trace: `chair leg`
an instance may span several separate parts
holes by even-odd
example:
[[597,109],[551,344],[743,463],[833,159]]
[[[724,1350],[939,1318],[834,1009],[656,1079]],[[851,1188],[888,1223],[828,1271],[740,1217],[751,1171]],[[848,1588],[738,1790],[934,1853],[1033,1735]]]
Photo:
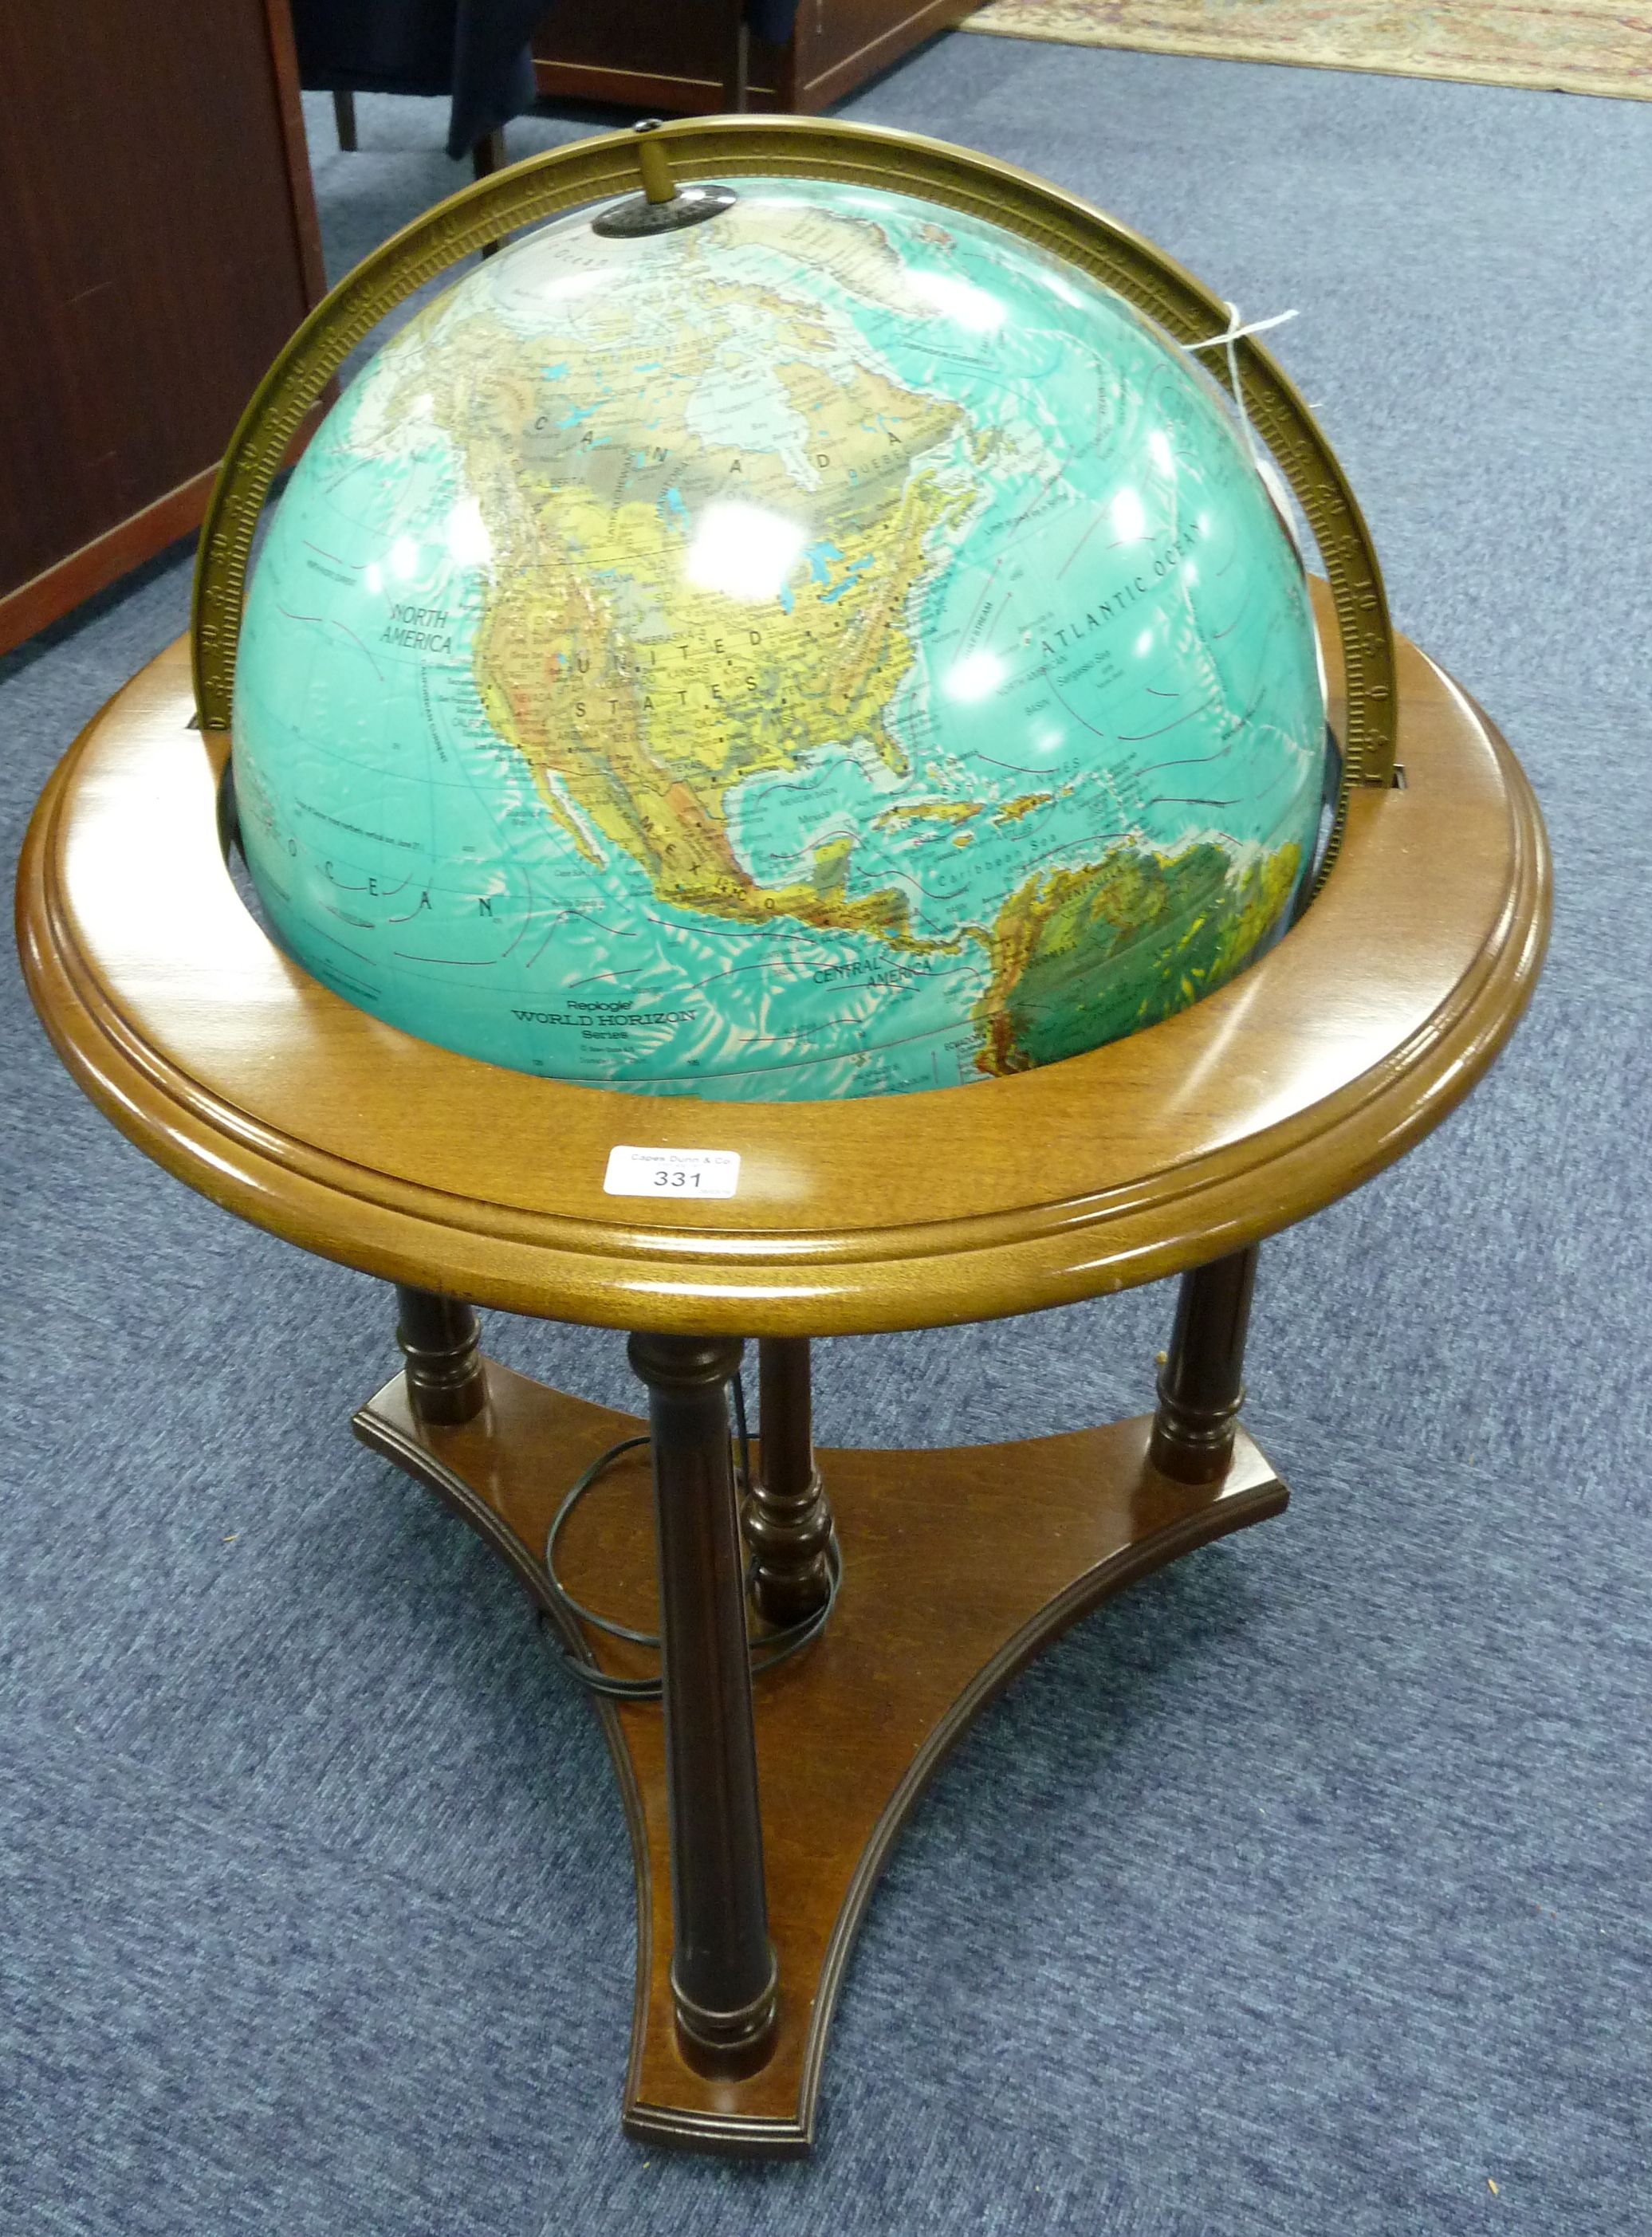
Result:
[[[506,165],[508,161],[504,130],[500,129],[481,137],[474,143],[472,153],[474,176],[479,181],[487,177]],[[485,259],[498,254],[501,244],[496,241],[484,247],[479,254]]]
[[354,92],[347,90],[335,90],[332,96],[339,148],[343,152],[356,152],[359,148],[356,115]]
[[732,0],[725,35],[724,65],[724,103],[725,113],[742,114],[749,109],[749,33],[746,20],[745,0]]

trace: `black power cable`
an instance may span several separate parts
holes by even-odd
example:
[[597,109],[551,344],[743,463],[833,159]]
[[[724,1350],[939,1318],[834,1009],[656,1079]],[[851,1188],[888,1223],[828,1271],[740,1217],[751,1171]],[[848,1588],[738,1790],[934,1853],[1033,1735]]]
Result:
[[[623,1641],[658,1651],[660,1636],[628,1627],[585,1607],[569,1592],[556,1573],[556,1554],[559,1536],[573,1511],[618,1457],[651,1442],[641,1433],[611,1445],[577,1478],[558,1507],[547,1532],[544,1566],[551,1594],[563,1615]],[[823,1632],[830,1617],[842,1581],[841,1557],[835,1537],[829,1546],[829,1590],[823,1606],[803,1619],[749,1640],[752,1676],[759,1677],[797,1653]],[[648,1701],[662,1698],[661,1679],[626,1679],[607,1673],[558,1641],[555,1649],[565,1667],[585,1687],[610,1699]],[[737,1488],[743,1493],[750,1487],[750,1444],[743,1393],[737,1376],[732,1381],[735,1425],[731,1438]],[[543,1635],[546,1629],[544,1610],[538,1614]]]

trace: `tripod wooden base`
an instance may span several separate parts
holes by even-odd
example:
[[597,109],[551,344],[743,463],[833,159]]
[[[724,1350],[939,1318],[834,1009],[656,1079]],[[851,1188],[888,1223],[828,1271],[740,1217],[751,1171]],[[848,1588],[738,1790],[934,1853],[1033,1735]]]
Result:
[[[818,1455],[843,1548],[843,1590],[824,1635],[756,1686],[755,1722],[768,1869],[769,1918],[782,1981],[780,2019],[764,2063],[756,2072],[715,2074],[690,2061],[677,2033],[668,1971],[672,1945],[664,1729],[658,1704],[599,1702],[632,1832],[638,1898],[638,1979],[624,2118],[633,2135],[679,2144],[781,2156],[809,2149],[826,2033],[853,1937],[895,1832],[950,1745],[1011,1677],[1080,1615],[1130,1581],[1218,1537],[1280,1511],[1287,1490],[1242,1429],[1225,1475],[1203,1486],[1173,1481],[1148,1463],[1149,1416],[1073,1435],[943,1451],[826,1451]],[[471,1421],[452,1427],[420,1421],[398,1375],[354,1418],[360,1438],[433,1488],[508,1561],[539,1606],[556,1615],[542,1561],[547,1529],[567,1485],[610,1445],[644,1429],[636,1418],[585,1403],[486,1361],[486,1402]],[[655,1628],[655,1540],[646,1451],[624,1455],[569,1521],[558,1568],[576,1597],[639,1628]],[[618,1675],[644,1674],[647,1658],[624,1644],[579,1634],[567,1644]]]

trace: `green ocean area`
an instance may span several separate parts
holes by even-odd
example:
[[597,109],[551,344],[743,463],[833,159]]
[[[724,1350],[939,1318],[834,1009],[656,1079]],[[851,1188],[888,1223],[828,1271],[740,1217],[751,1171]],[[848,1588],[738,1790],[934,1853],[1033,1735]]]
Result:
[[[1275,936],[1312,853],[1323,781],[1324,706],[1300,564],[1232,419],[1202,375],[1116,298],[992,228],[889,195],[763,181],[725,249],[713,222],[663,243],[651,263],[564,219],[460,280],[439,313],[397,335],[335,408],[290,480],[254,572],[236,681],[235,772],[248,861],[276,930],[306,968],[395,1026],[495,1063],[650,1092],[810,1098],[950,1086],[1074,1053],[1196,1000]],[[532,473],[485,425],[387,415],[387,399],[414,394],[471,320],[504,319],[519,363],[572,444],[595,408],[635,395],[635,459],[654,456],[649,370],[661,362],[666,257],[688,255],[756,306],[799,305],[812,358],[766,408],[796,492],[737,529],[796,537],[765,595],[784,613],[807,588],[826,629],[896,630],[906,646],[876,742],[811,704],[810,741],[716,793],[715,844],[755,901],[750,914],[678,907],[602,809],[602,775],[571,736],[565,762],[528,754],[479,683],[479,632],[501,591],[497,478]],[[862,531],[866,492],[791,465],[784,415],[798,394],[837,398],[861,380],[947,404],[948,432],[909,469],[939,522],[898,581]],[[648,640],[649,592],[624,547],[545,580],[547,611],[591,599]],[[673,564],[701,569],[717,509],[690,455],[652,502]],[[602,336],[636,331],[602,400],[572,393],[558,337],[586,333],[599,294]],[[650,713],[672,812],[707,815],[667,712]],[[707,616],[735,625],[752,602],[747,577],[703,593]],[[884,933],[832,927],[882,894],[900,902]],[[812,921],[757,907],[765,891],[818,894]],[[758,685],[784,710],[786,677]]]

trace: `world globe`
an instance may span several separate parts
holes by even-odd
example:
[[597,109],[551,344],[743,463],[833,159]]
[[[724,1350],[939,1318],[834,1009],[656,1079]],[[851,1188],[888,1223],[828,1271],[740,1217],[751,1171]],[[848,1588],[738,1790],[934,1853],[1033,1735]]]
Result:
[[329,987],[394,1027],[497,1066],[634,1092],[799,1100],[954,1087],[1060,1060],[1155,1024],[1220,987],[1281,935],[1305,890],[1327,787],[1323,674],[1298,550],[1235,416],[1207,373],[1118,294],[1011,231],[895,190],[744,177],[703,222],[630,235],[582,211],[543,226],[441,293],[393,335],[331,411],[290,478],[252,575],[235,683],[233,770],[243,851],[267,914],[290,955]]

